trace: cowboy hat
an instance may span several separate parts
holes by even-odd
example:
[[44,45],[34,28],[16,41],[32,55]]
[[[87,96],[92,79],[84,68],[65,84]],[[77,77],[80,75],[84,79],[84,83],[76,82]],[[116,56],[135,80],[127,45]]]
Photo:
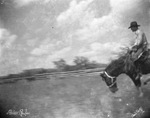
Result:
[[139,27],[141,25],[138,25],[136,21],[134,21],[130,23],[130,27],[128,29],[132,27]]

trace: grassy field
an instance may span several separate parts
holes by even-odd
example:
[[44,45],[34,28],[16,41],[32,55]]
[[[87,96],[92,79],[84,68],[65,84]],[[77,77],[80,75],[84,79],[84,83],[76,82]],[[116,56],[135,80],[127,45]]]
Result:
[[27,110],[29,114],[26,116],[23,115],[22,117],[29,118],[132,118],[135,114],[135,118],[139,118],[149,111],[150,103],[150,85],[143,86],[144,96],[143,98],[138,97],[138,93],[135,87],[130,79],[125,75],[119,76],[117,81],[119,90],[116,94],[112,94],[108,89],[105,84],[101,79],[98,72],[97,73],[76,74],[76,75],[69,74],[65,76],[56,75],[54,76],[50,76],[47,78],[42,78],[38,80],[21,80],[13,82],[13,81],[1,84],[0,87],[0,118],[22,118],[19,114],[15,115],[11,114],[7,114],[9,110],[18,111],[22,110]]

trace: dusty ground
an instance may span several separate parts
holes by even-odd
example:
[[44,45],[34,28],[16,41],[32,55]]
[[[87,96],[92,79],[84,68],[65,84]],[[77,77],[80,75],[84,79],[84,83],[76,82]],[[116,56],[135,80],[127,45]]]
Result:
[[130,79],[126,75],[122,75],[118,77],[117,84],[118,82],[119,91],[115,94],[111,94],[105,84],[101,79],[98,73],[92,74],[79,75],[73,76],[69,75],[64,77],[50,77],[47,79],[31,81],[24,80],[20,80],[14,83],[6,83],[0,85],[0,113],[1,117],[8,118],[13,117],[17,118],[21,118],[20,114],[15,115],[11,114],[7,114],[9,110],[18,111],[27,109],[28,113],[27,116],[21,116],[27,118],[130,118],[134,117],[135,118],[139,118],[147,113],[150,106],[150,84],[143,87],[144,94],[144,98],[139,98],[135,87]]

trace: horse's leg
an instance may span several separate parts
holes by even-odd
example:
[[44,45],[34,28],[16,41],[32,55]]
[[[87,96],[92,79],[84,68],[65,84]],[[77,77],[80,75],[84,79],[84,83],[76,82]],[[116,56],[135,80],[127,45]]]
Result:
[[140,94],[139,93],[139,97],[143,97],[143,92],[141,87],[136,87]]
[[136,87],[139,92],[139,97],[143,97],[143,92],[141,86],[141,76],[139,76],[139,77],[136,81],[137,84]]
[[139,97],[143,97],[143,92],[141,86],[141,79],[140,81],[141,76],[137,75],[136,77],[131,77],[131,78],[135,85],[139,93]]

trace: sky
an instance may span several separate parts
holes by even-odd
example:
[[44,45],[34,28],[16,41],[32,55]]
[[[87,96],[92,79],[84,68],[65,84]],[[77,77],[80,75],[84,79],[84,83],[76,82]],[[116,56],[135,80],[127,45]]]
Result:
[[128,29],[131,21],[137,21],[141,28],[146,34],[148,41],[150,41],[150,0],[0,0],[0,75],[15,73],[21,72],[23,70],[35,68],[53,68],[54,66],[53,61],[56,61],[62,58],[69,64],[73,64],[73,59],[77,56],[83,56],[87,58],[92,61],[96,61],[100,63],[108,63],[115,58],[114,54],[119,52],[121,47],[129,45],[134,36],[133,32]]

